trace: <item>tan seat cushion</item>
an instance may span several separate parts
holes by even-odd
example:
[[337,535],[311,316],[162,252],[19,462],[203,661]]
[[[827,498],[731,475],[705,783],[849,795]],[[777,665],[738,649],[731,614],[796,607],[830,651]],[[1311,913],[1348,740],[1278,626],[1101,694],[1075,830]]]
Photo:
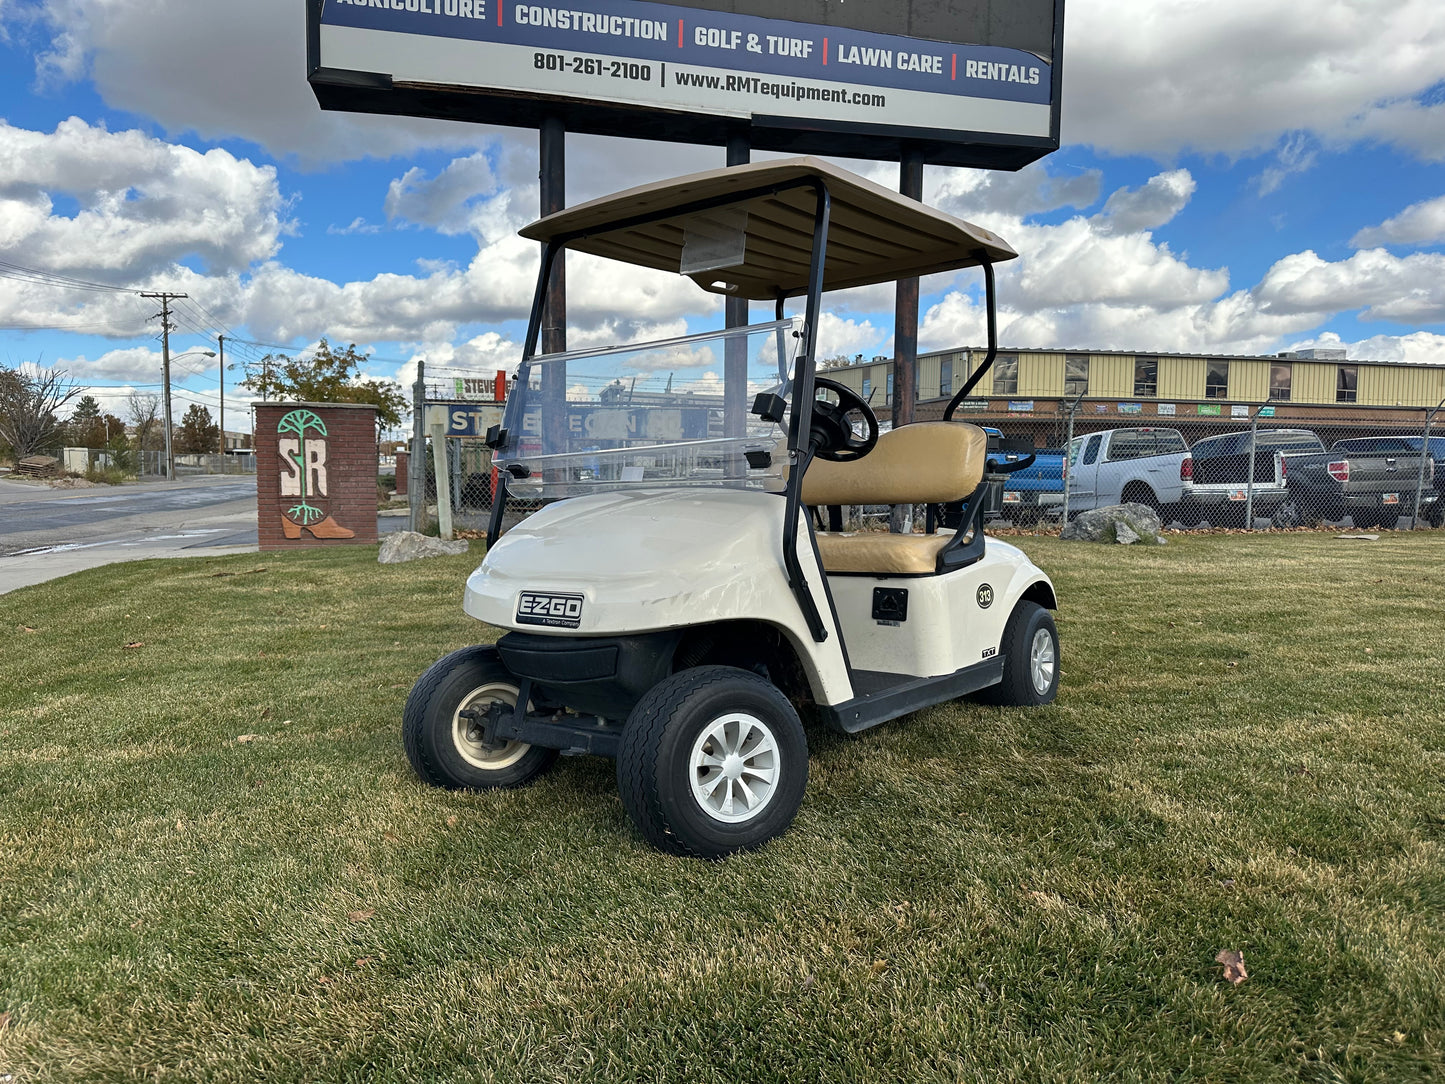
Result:
[[825,571],[832,573],[870,573],[888,575],[927,575],[935,572],[938,554],[953,537],[953,531],[942,531],[932,535],[893,534],[882,532],[866,532],[839,534],[820,533],[816,536],[819,552]]
[[981,482],[985,468],[987,437],[983,429],[967,423],[929,422],[906,425],[881,435],[874,449],[862,459],[845,463],[816,460],[809,465],[802,487],[802,502],[808,506],[927,503],[945,503],[968,497]]

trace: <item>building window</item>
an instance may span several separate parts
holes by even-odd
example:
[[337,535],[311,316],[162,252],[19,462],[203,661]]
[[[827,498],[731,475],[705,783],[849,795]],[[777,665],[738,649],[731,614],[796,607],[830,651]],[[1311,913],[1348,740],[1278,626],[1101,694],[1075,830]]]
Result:
[[894,390],[894,372],[890,369],[886,376],[886,387],[885,404],[891,404],[893,400]]
[[1157,397],[1157,387],[1158,359],[1153,357],[1136,357],[1133,396],[1139,398],[1152,398]]
[[1344,403],[1357,402],[1357,366],[1339,366],[1337,372],[1336,401]]
[[862,388],[861,395],[865,402],[871,402],[872,386],[871,378],[864,376],[862,380]]
[[998,354],[993,365],[993,393],[1000,396],[1018,394],[1018,359],[1017,355]]
[[1279,401],[1287,401],[1291,400],[1292,376],[1292,364],[1271,364],[1270,369],[1270,379],[1269,398]]
[[1065,379],[1064,390],[1066,396],[1077,397],[1087,394],[1089,374],[1090,360],[1087,355],[1067,355],[1065,365]]
[[1229,362],[1222,360],[1211,360],[1206,363],[1205,397],[1212,399],[1224,399],[1228,397],[1228,386]]
[[940,373],[939,396],[951,395],[953,388],[953,359],[940,360]]

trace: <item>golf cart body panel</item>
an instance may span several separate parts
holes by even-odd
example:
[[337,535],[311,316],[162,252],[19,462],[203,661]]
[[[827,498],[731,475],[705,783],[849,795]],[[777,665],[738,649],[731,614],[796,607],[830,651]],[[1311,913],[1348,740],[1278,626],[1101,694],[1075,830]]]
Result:
[[[922,677],[943,677],[996,655],[1003,628],[1016,603],[1030,589],[1040,584],[1052,599],[1052,584],[1018,548],[990,539],[987,559],[946,573],[920,576],[884,577],[861,574],[830,574],[829,584],[853,667],[859,670]],[[880,609],[879,590],[893,592],[894,610]],[[906,600],[895,593],[906,592]]]
[[[467,582],[464,609],[468,615],[500,628],[542,635],[578,637],[617,636],[740,620],[760,621],[783,630],[797,652],[818,703],[839,703],[853,696],[839,637],[816,643],[792,598],[779,546],[786,506],[781,496],[760,491],[678,488],[600,494],[558,502],[534,513],[499,540]],[[530,597],[581,597],[574,617],[519,614],[524,593]],[[824,584],[814,561],[803,562],[812,590],[821,597]],[[799,553],[811,554],[804,524],[800,524]]]

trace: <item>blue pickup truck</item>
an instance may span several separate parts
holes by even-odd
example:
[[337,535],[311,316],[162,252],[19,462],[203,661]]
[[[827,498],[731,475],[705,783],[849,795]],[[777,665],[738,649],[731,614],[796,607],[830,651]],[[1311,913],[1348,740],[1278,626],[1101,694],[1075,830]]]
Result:
[[[1019,526],[1033,526],[1046,517],[1061,515],[1067,466],[1063,449],[1046,449],[1032,453],[1036,460],[1028,467],[992,478],[994,500],[990,503],[989,510]],[[1030,452],[992,452],[988,458],[1005,466],[1026,458]]]

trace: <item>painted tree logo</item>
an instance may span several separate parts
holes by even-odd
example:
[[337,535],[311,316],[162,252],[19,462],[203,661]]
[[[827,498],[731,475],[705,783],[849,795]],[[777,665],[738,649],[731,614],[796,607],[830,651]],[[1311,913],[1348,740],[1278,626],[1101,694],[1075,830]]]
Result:
[[315,539],[340,540],[355,538],[354,531],[336,522],[326,509],[329,504],[331,487],[328,478],[327,426],[317,414],[307,409],[296,409],[282,416],[277,426],[277,437],[282,464],[281,493],[283,497],[299,497],[299,501],[279,516],[284,537],[293,541],[301,539],[303,532],[309,532]]
[[277,427],[278,434],[292,433],[297,436],[299,446],[296,458],[296,464],[300,472],[300,502],[288,509],[287,514],[296,524],[309,525],[322,519],[325,514],[322,510],[308,503],[307,498],[314,495],[308,492],[310,471],[307,466],[306,444],[308,432],[313,432],[323,439],[328,435],[324,422],[311,410],[294,410],[282,417]]

